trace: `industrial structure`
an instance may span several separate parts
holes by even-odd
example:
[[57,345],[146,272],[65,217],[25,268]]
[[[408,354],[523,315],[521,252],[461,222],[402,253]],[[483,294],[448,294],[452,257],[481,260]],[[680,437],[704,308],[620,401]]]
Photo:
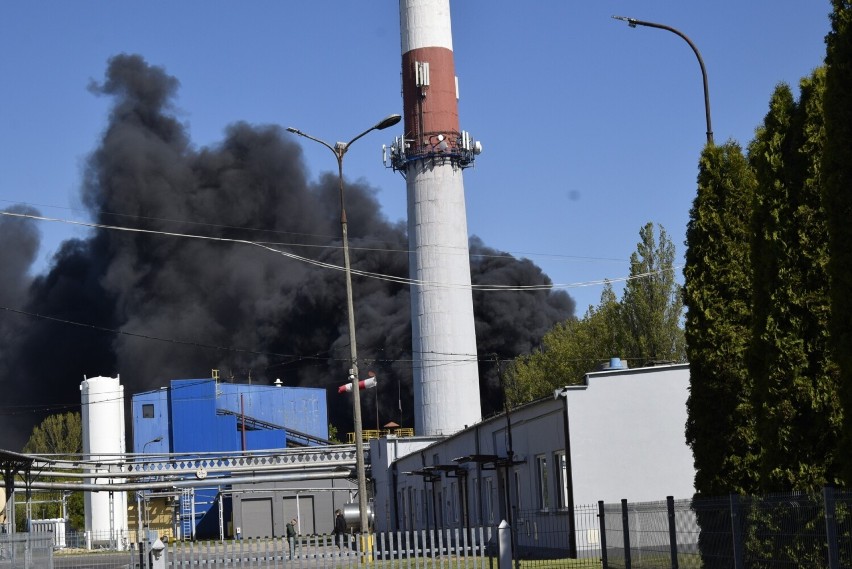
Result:
[[460,131],[458,113],[458,85],[454,65],[449,0],[400,0],[400,16],[404,134],[393,142],[385,163],[403,175],[407,186],[410,290],[411,297],[413,376],[415,431],[417,435],[449,435],[480,420],[481,414],[477,356],[471,287],[466,211],[462,170],[472,165],[481,147],[466,131]]
[[[124,392],[119,377],[102,377],[85,378],[80,386],[81,396],[82,439],[83,453],[90,458],[92,463],[101,464],[85,471],[93,476],[83,481],[88,484],[111,483],[120,484],[124,479],[106,478],[102,479],[94,475],[100,472],[110,472],[110,464],[122,463],[126,451],[124,409]],[[127,531],[127,497],[125,492],[88,492],[84,494],[85,514],[85,530],[97,540],[117,542],[116,536]]]
[[[168,387],[133,395],[132,400],[133,448],[138,453],[157,456],[229,454],[263,450],[321,446],[328,446],[328,417],[325,390],[320,388],[288,387],[220,382],[215,371],[212,378],[172,380]],[[146,504],[140,505],[140,513],[148,512],[150,503],[155,511],[173,511],[172,524],[176,535],[187,537],[218,536],[222,534],[255,537],[253,528],[283,528],[283,523],[272,523],[281,516],[270,514],[266,520],[253,519],[251,526],[244,527],[243,519],[254,518],[243,514],[240,488],[229,485],[212,484],[208,487],[185,488],[179,491],[160,490],[141,494]],[[329,485],[349,494],[350,484],[338,481]],[[258,502],[248,499],[245,507],[257,506]],[[166,508],[161,504],[167,501],[174,503],[174,508]],[[279,488],[284,483],[276,483],[266,488]],[[236,518],[233,527],[229,527],[232,518]]]

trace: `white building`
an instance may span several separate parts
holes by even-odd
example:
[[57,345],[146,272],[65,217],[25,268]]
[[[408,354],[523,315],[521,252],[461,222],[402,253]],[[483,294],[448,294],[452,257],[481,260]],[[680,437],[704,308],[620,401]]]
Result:
[[[546,398],[480,422],[449,437],[388,438],[371,441],[370,457],[375,488],[376,529],[380,531],[494,526],[504,519],[516,524],[536,524],[537,529],[556,522],[574,529],[580,506],[594,506],[599,500],[610,504],[624,498],[632,502],[664,500],[666,496],[689,499],[694,493],[694,471],[692,454],[685,440],[686,406],[689,384],[688,363],[632,369],[614,369],[586,374],[582,385],[565,387]],[[579,540],[570,547],[583,549],[583,536]]]

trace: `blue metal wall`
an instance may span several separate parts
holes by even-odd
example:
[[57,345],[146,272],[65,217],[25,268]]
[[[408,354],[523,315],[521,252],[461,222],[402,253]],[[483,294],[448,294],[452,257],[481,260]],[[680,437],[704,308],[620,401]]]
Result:
[[172,448],[173,452],[216,452],[239,451],[241,448],[234,416],[217,416],[217,383],[211,379],[197,379],[195,380],[172,380],[170,388],[170,407]]
[[[223,452],[285,448],[287,443],[287,429],[291,429],[315,438],[328,439],[328,418],[325,389],[315,388],[299,388],[223,383],[219,383],[213,379],[171,380],[170,387],[135,395],[131,398],[134,452],[164,453]],[[219,529],[198,522],[213,519],[210,515],[218,490],[214,488],[196,488],[195,493],[197,507],[195,520],[197,537],[206,537],[205,531],[214,537]],[[143,408],[151,404],[152,417],[143,417]],[[243,413],[247,429],[243,431]],[[245,449],[243,449],[243,433],[245,437]]]
[[[232,384],[219,384],[221,395],[219,399],[220,407],[240,414],[241,395],[245,415],[257,419],[281,426],[323,439],[328,439],[328,417],[326,401],[326,390],[317,388],[281,387],[258,385]],[[254,447],[258,448],[277,448],[275,447]]]
[[[246,450],[256,450],[282,448],[287,444],[285,429],[290,429],[321,439],[328,439],[328,416],[325,390],[320,388],[278,387],[263,385],[220,383],[207,378],[172,380],[169,388],[138,394],[132,397],[133,446],[135,452],[157,452],[225,452],[242,450],[241,412],[245,414],[249,426],[245,432]],[[142,408],[147,404],[154,405],[154,418],[143,418]],[[257,428],[258,421],[272,428]],[[150,442],[159,437],[163,439],[158,442]]]
[[[168,453],[170,448],[170,428],[168,404],[168,389],[163,389],[134,395],[131,402],[132,431],[133,439],[133,452]],[[143,405],[152,405],[154,417],[148,418],[143,417]],[[153,442],[159,437],[159,441]]]

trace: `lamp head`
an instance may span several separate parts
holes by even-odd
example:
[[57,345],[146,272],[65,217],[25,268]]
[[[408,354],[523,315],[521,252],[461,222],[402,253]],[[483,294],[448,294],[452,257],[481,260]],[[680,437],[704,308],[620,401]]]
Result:
[[392,126],[400,122],[402,116],[398,114],[392,114],[387,117],[383,119],[373,127],[377,130],[382,130]]
[[615,19],[623,21],[628,23],[629,27],[634,28],[637,26],[637,20],[633,18],[626,17],[613,15],[612,18]]

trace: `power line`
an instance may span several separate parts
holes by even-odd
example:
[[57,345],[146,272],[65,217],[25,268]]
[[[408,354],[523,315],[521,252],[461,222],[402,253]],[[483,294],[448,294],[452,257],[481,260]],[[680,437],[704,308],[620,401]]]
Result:
[[[412,286],[464,289],[486,292],[499,292],[549,291],[555,289],[569,289],[603,285],[608,283],[621,282],[648,277],[682,268],[682,264],[641,274],[572,283],[558,283],[529,285],[457,284],[418,280],[362,270],[352,269],[352,273],[363,277]],[[59,222],[93,228],[205,240],[227,243],[236,243],[259,247],[274,253],[302,262],[323,268],[340,271],[345,270],[341,266],[309,258],[277,249],[265,243],[241,239],[235,239],[126,227],[68,220],[11,212],[0,212],[0,214],[12,217],[31,219],[41,221]]]

